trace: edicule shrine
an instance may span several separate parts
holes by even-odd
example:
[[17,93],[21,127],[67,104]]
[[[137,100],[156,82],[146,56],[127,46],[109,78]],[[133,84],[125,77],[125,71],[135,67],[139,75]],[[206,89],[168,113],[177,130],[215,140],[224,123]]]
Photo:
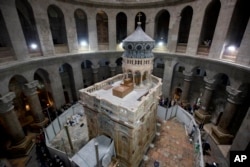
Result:
[[122,56],[123,60],[123,66],[122,64],[123,73],[93,85],[87,88],[80,90],[81,103],[83,104],[87,119],[89,138],[91,139],[101,135],[106,135],[114,140],[116,156],[120,163],[119,165],[123,167],[134,167],[139,165],[156,134],[156,115],[159,97],[162,91],[162,83],[161,79],[156,77],[151,74],[153,69],[153,61],[154,57],[152,50],[155,44],[154,40],[144,33],[139,22],[135,31],[123,41],[124,52]]

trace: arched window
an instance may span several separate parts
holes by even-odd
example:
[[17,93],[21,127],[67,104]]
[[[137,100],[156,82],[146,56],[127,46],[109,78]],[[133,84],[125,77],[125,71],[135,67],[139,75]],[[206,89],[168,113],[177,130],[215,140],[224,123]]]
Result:
[[47,10],[49,19],[50,27],[50,28],[52,35],[54,45],[61,44],[67,44],[66,28],[65,27],[64,16],[62,12],[58,7],[54,5],[50,5]]
[[2,15],[1,9],[0,11],[0,47],[11,47],[11,44],[8,32],[6,26],[4,19]]
[[169,24],[170,19],[170,15],[168,11],[164,10],[163,10],[159,12],[156,17],[155,24],[155,38],[156,42],[160,42],[167,43],[168,41]]
[[185,53],[186,52],[186,48],[188,41],[190,30],[192,18],[193,13],[193,9],[189,6],[188,6],[184,8],[181,13],[181,17],[179,29],[178,36],[177,47],[176,51]]
[[212,41],[218,17],[220,10],[221,5],[219,0],[213,0],[207,7],[205,13],[203,21],[202,28],[199,41],[198,54],[207,55],[208,55],[209,49]]
[[76,26],[77,36],[78,40],[78,44],[81,46],[86,46],[88,43],[88,31],[87,18],[86,13],[79,9],[77,9],[74,14]]
[[127,35],[127,16],[123,13],[121,12],[117,14],[116,19],[116,38],[117,44],[121,43],[123,39],[125,39]]
[[59,71],[61,78],[61,80],[64,92],[65,99],[66,103],[70,103],[70,102],[78,100],[77,99],[76,91],[75,87],[75,83],[73,73],[72,67],[68,64],[67,63],[63,64],[59,69]]
[[102,50],[108,49],[109,38],[108,29],[108,18],[107,14],[103,11],[99,11],[96,16],[97,32],[98,41],[99,49]]
[[249,21],[250,13],[249,6],[247,3],[247,1],[242,0],[238,0],[236,4],[229,27],[226,38],[225,46],[223,56],[223,58],[235,58],[237,54],[237,49],[240,47],[242,39],[246,29],[247,25]]
[[18,14],[22,28],[25,39],[30,52],[36,52],[40,50],[40,42],[38,36],[37,30],[32,8],[27,0],[16,0],[16,6]]

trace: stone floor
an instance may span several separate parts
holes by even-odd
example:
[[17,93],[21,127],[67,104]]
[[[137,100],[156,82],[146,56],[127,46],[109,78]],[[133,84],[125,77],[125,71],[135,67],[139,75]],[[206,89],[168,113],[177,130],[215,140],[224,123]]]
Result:
[[[68,126],[68,130],[71,138],[72,144],[74,151],[75,152],[79,151],[79,149],[83,147],[88,141],[89,140],[88,133],[86,117],[84,116],[82,116],[79,120],[79,121],[80,122],[73,126]],[[60,149],[58,150],[64,151],[66,150],[69,155],[69,156],[73,156],[74,154],[72,151],[68,142],[68,138],[67,137],[65,128],[61,130],[52,141],[50,144],[53,148]]]
[[[160,121],[161,126],[157,126],[158,132],[160,132],[160,136],[156,136],[154,143],[154,148],[153,146],[148,150],[146,158],[147,160],[143,161],[140,167],[154,167],[154,161],[156,160],[160,163],[160,167],[195,167],[195,153],[193,144],[190,143],[185,128],[185,126],[176,119],[173,119],[168,121]],[[211,146],[211,151],[209,151],[207,155],[204,156],[204,161],[210,163],[214,162],[218,162],[220,167],[228,167],[228,163],[227,165],[224,154],[220,147],[211,139],[209,135],[209,125],[205,125],[202,134],[203,139],[208,141]],[[36,159],[35,146],[31,151],[30,155],[22,158],[9,160],[13,167],[40,167]],[[84,127],[80,128],[83,134],[83,130],[84,128],[87,134],[86,126],[84,126]],[[229,148],[225,146],[220,146],[223,147]]]
[[160,132],[160,136],[156,136],[155,142],[154,143],[154,147],[149,150],[147,154],[148,160],[144,162],[141,166],[142,167],[152,167],[154,166],[154,162],[155,160],[159,162],[160,163],[160,167],[193,167],[195,163],[195,154],[193,144],[190,143],[183,124],[181,124],[178,120],[174,119],[173,120],[167,121],[162,122],[161,125]]

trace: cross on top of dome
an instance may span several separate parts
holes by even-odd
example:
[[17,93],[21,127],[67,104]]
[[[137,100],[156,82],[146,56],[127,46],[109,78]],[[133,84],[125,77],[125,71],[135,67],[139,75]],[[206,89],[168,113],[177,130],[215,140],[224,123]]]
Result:
[[139,20],[137,23],[139,26],[141,23],[140,19],[142,15],[140,12],[139,12],[137,16],[138,16],[138,20]]

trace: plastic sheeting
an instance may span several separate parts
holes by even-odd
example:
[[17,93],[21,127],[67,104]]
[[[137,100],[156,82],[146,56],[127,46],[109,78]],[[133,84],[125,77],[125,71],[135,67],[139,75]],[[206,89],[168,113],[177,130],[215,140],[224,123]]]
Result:
[[95,143],[98,143],[99,162],[103,165],[101,166],[107,167],[108,165],[111,161],[111,157],[115,154],[114,147],[114,141],[110,138],[107,137],[103,135],[101,135],[91,140],[81,149],[72,157],[72,161],[77,165],[80,167],[95,167],[97,164],[96,158]]

